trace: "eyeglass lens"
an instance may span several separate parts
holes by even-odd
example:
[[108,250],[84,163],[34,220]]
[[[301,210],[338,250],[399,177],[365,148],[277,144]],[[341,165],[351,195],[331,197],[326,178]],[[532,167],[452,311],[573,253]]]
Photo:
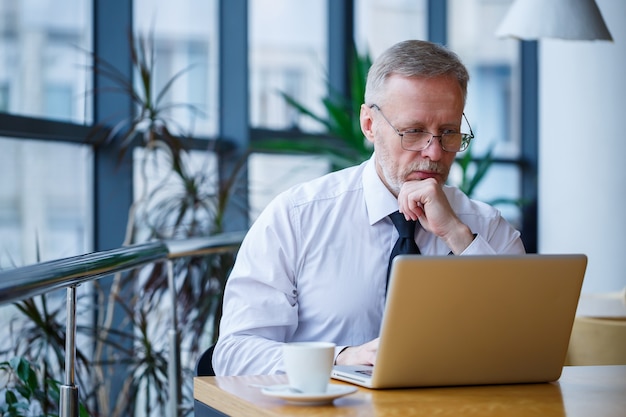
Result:
[[430,144],[432,140],[439,140],[440,144],[444,150],[451,152],[457,152],[465,149],[467,145],[464,140],[465,135],[458,133],[437,135],[433,135],[427,132],[404,132],[402,135],[402,145],[404,149],[409,150],[420,151],[427,148]]

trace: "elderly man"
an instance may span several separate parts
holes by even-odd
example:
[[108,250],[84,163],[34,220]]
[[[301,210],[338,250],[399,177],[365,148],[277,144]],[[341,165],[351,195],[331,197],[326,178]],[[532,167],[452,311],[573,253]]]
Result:
[[375,61],[368,74],[364,103],[361,107],[360,123],[363,134],[374,146],[373,157],[360,165],[342,170],[294,187],[275,198],[252,225],[242,245],[226,287],[219,339],[214,352],[213,365],[217,375],[264,374],[283,371],[281,348],[285,342],[320,340],[336,343],[336,364],[374,364],[385,297],[390,256],[399,234],[395,224],[409,222],[411,229],[407,244],[415,251],[427,255],[524,254],[520,233],[503,219],[499,211],[483,203],[471,200],[458,189],[444,185],[456,154],[466,149],[473,136],[469,124],[464,124],[464,112],[469,74],[456,55],[444,47],[425,41],[410,40],[393,45]]

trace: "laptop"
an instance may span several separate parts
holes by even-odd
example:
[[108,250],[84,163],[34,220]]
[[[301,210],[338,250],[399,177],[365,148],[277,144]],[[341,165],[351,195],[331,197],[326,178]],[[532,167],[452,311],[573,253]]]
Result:
[[382,321],[376,366],[335,366],[331,374],[332,378],[372,388],[427,387],[551,382],[560,378],[565,359],[587,263],[587,256],[580,254],[554,255],[528,255],[514,256],[493,255],[485,256],[440,256],[400,255],[393,260],[386,304]]

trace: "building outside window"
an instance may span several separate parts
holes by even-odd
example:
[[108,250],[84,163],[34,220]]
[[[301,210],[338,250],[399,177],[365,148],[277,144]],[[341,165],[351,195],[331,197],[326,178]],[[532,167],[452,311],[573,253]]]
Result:
[[457,52],[469,69],[471,78],[468,87],[468,101],[466,107],[466,114],[469,119],[476,137],[471,146],[472,155],[479,157],[484,156],[489,149],[493,149],[493,158],[501,162],[492,165],[484,179],[476,189],[475,197],[480,200],[493,203],[499,200],[507,202],[494,204],[515,227],[521,228],[522,222],[520,207],[511,202],[521,199],[521,168],[518,163],[521,157],[521,139],[519,135],[521,123],[520,58],[518,41],[495,38],[496,29],[512,2],[508,0],[493,1],[473,0],[451,0],[448,5],[448,38],[451,49]]
[[[15,116],[16,122],[4,121],[0,127],[4,132],[13,131],[16,135],[0,135],[0,269],[7,269],[87,253],[93,250],[93,154],[91,146],[71,142],[69,133],[60,128],[54,133],[40,128],[42,122],[64,122],[63,126],[86,124],[91,122],[91,98],[90,55],[92,34],[91,3],[80,0],[54,0],[44,1],[0,0],[0,112]],[[16,345],[19,332],[9,330],[17,325],[14,319],[19,316],[13,305],[3,305],[0,310],[0,351]],[[51,311],[64,304],[65,292],[56,291],[48,295],[49,307]],[[91,314],[81,316],[81,323],[90,320]]]
[[[310,133],[320,133],[323,127],[310,118],[302,117],[284,100],[280,93],[285,93],[319,115],[324,111],[322,100],[327,95],[327,41],[327,0],[315,0],[304,2],[289,0],[250,0],[249,7],[250,124],[252,128],[279,130],[293,130]],[[292,185],[324,174],[330,169],[326,159],[316,156],[303,156],[274,155],[255,153],[248,160],[249,215],[250,221],[254,220],[272,197]]]

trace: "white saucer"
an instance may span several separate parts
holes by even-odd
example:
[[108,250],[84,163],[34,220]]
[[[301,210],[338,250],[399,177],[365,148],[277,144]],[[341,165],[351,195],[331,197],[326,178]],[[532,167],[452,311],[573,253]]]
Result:
[[318,394],[297,393],[292,391],[289,385],[275,385],[266,387],[261,390],[262,394],[267,396],[280,398],[290,403],[301,405],[318,405],[331,403],[334,399],[357,392],[358,388],[353,386],[334,384],[329,384],[326,393]]

